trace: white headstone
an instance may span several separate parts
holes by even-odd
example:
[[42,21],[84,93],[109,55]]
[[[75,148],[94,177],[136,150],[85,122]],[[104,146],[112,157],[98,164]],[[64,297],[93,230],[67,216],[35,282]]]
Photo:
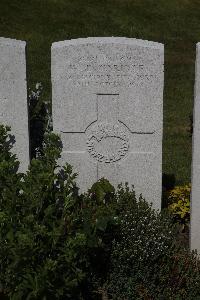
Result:
[[190,246],[192,250],[197,249],[200,255],[200,43],[198,43],[196,50],[196,59],[195,82],[194,100],[193,119],[193,130],[192,163],[192,175],[191,173],[192,181],[192,189],[191,196],[190,213],[191,217],[190,234]]
[[11,132],[15,137],[16,142],[15,142],[13,150],[17,156],[20,162],[20,167],[19,171],[26,171],[28,167],[29,161],[29,144],[28,123],[27,100],[26,71],[25,51],[26,43],[22,41],[18,41],[13,39],[0,38],[0,123],[11,126]]
[[128,38],[111,38],[89,38],[57,42],[52,45],[52,77],[53,117],[54,131],[61,134],[63,145],[62,161],[70,163],[78,174],[78,182],[82,191],[86,191],[94,182],[103,177],[107,179],[116,186],[120,183],[127,182],[135,187],[136,195],[142,194],[149,202],[153,202],[155,208],[160,208],[161,204],[162,152],[163,71],[164,49],[162,44]]

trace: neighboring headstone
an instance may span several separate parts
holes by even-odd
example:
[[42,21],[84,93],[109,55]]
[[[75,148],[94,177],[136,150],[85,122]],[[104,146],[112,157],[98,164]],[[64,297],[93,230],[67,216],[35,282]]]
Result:
[[192,181],[192,190],[191,195],[190,214],[191,218],[190,233],[190,244],[191,250],[197,249],[200,255],[200,43],[198,43],[196,50],[196,60],[195,89],[193,117],[193,139],[192,145],[193,143],[192,150],[192,175],[191,173]]
[[163,97],[163,71],[164,49],[162,44],[128,38],[91,38],[72,40],[54,43],[52,47],[52,85],[53,107],[53,122],[55,132],[60,133],[63,144],[62,162],[69,162],[78,174],[78,182],[82,191],[86,191],[94,182],[103,177],[107,179],[116,186],[120,183],[128,183],[135,186],[136,195],[142,194],[149,202],[153,202],[154,207],[160,209],[161,205],[162,150]]
[[27,100],[26,71],[25,51],[26,43],[22,41],[18,41],[13,39],[0,38],[0,123],[11,126],[11,132],[15,137],[16,141],[14,145],[13,151],[17,156],[20,162],[20,167],[19,171],[26,171],[28,167],[29,161],[29,144],[28,123]]

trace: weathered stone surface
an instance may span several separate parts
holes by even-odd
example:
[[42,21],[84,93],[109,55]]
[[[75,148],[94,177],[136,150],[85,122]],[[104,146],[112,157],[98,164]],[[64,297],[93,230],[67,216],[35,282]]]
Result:
[[192,181],[191,203],[190,206],[191,221],[190,232],[190,243],[191,249],[197,249],[200,255],[200,43],[198,43],[196,50],[196,57],[195,92],[194,100],[193,121],[193,126],[192,159],[192,175],[191,173]]
[[16,142],[15,142],[13,150],[17,156],[21,164],[20,171],[26,171],[28,167],[29,161],[29,146],[28,123],[27,100],[26,72],[25,49],[26,43],[22,41],[18,41],[13,39],[0,38],[0,123],[11,126],[12,131],[11,132],[15,137]]
[[62,162],[66,161],[73,165],[75,171],[79,173],[78,182],[83,192],[88,189],[97,179],[104,177],[110,180],[115,186],[121,182],[127,182],[134,185],[138,196],[141,192],[148,201],[153,202],[154,208],[160,208],[161,202],[162,145],[162,136],[163,84],[163,57],[164,50],[162,44],[128,38],[112,38],[91,38],[72,40],[54,43],[52,47],[52,85],[53,107],[53,118],[54,130],[62,135],[63,147]]

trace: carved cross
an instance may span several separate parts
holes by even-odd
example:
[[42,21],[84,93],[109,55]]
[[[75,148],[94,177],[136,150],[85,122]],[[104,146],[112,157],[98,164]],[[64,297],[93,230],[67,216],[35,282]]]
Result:
[[95,175],[95,181],[102,177],[102,172],[98,171],[103,168],[103,165],[110,165],[110,168],[117,169],[123,165],[123,161],[125,160],[133,154],[140,153],[147,153],[147,144],[149,144],[149,152],[151,152],[152,141],[154,132],[131,132],[129,128],[120,120],[119,113],[119,94],[96,94],[96,99],[97,120],[91,123],[84,132],[61,132],[63,142],[63,161],[69,162],[78,170],[82,169],[89,166],[89,173]]

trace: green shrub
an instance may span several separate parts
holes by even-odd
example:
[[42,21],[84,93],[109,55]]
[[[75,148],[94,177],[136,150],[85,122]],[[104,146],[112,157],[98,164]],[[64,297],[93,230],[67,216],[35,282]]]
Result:
[[104,178],[95,183],[87,193],[79,195],[75,182],[76,174],[73,174],[71,166],[67,164],[61,168],[57,163],[62,147],[59,137],[51,133],[45,134],[43,146],[38,157],[32,160],[28,172],[24,174],[17,172],[19,164],[15,155],[11,154],[13,140],[8,127],[0,126],[0,288],[1,298],[14,300],[33,299],[51,299],[96,300],[109,295],[113,299],[198,299],[200,295],[200,271],[199,262],[194,253],[190,254],[177,248],[176,241],[177,228],[172,221],[172,217],[165,212],[158,213],[141,197],[137,201],[134,191],[129,189],[127,185],[118,187],[116,191],[110,183]]
[[[52,134],[46,136],[45,140],[44,155],[36,160],[32,160],[29,171],[24,175],[18,175],[14,170],[11,177],[6,173],[7,169],[3,166],[18,164],[11,155],[7,155],[6,136],[5,131],[1,143],[1,177],[5,178],[2,187],[0,195],[0,214],[1,218],[0,229],[0,279],[1,289],[12,299],[43,299],[53,296],[55,300],[64,294],[70,298],[74,292],[74,297],[78,296],[80,291],[76,292],[76,288],[85,277],[85,273],[82,269],[82,265],[86,269],[86,262],[84,249],[85,243],[85,236],[78,233],[72,235],[72,227],[73,211],[76,200],[74,196],[74,176],[69,165],[65,166],[61,172],[54,173],[57,168],[56,160],[59,157],[61,148],[58,137]],[[70,216],[67,220],[66,216]]]
[[41,83],[36,83],[35,88],[35,90],[30,91],[28,98],[28,102],[30,121],[29,123],[30,127],[30,150],[31,158],[36,157],[40,152],[42,148],[42,144],[44,139],[44,135],[46,131],[52,130],[52,119],[50,114],[50,110],[49,103],[50,102],[42,101],[43,92],[43,88]]
[[[11,299],[81,299],[90,287],[90,280],[93,276],[94,269],[95,255],[101,253],[103,258],[104,247],[106,252],[111,242],[107,237],[107,227],[113,222],[111,210],[103,198],[97,196],[98,201],[90,201],[94,197],[94,193],[78,196],[77,189],[74,181],[76,177],[68,163],[60,169],[56,161],[60,157],[61,147],[60,139],[55,134],[46,134],[42,153],[37,159],[33,159],[27,174],[17,174],[18,163],[15,156],[10,153],[11,145],[7,142],[8,136],[8,129],[0,125],[0,177],[1,181],[0,190],[0,290]],[[91,190],[99,189],[97,183]],[[104,189],[104,195],[108,194]]]
[[[172,217],[166,210],[159,213],[151,208],[151,207],[142,197],[136,202],[133,191],[127,191],[127,194],[132,194],[133,200],[125,209],[120,216],[121,220],[120,233],[118,237],[113,243],[109,278],[105,286],[111,299],[121,299],[125,300],[136,299],[200,299],[200,269],[200,265],[195,253],[189,253],[185,250],[180,249],[176,244],[176,240],[178,228],[173,222]],[[122,190],[120,194],[126,194]]]

